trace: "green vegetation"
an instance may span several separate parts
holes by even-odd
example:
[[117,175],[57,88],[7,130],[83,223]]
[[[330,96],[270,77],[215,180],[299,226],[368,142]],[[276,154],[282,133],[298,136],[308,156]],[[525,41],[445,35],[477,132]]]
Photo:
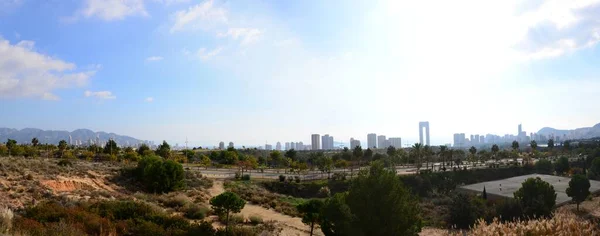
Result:
[[556,202],[556,193],[554,190],[553,186],[537,177],[538,178],[530,178],[523,182],[522,187],[514,193],[514,197],[518,200],[523,207],[524,214],[530,218],[543,217],[547,217],[551,216],[554,207]]
[[579,210],[579,207],[580,203],[584,201],[590,194],[589,187],[590,189],[590,183],[588,179],[584,176],[579,174],[578,175],[574,175],[571,179],[569,183],[569,187],[566,190],[567,195],[572,198],[573,201],[576,202],[577,206],[577,210]]
[[184,177],[184,171],[182,165],[172,160],[163,160],[162,158],[154,156],[146,156],[139,161],[135,172],[137,179],[145,185],[148,191],[158,193],[168,192],[180,189],[185,186]]
[[310,226],[310,236],[312,236],[315,224],[319,224],[317,223],[321,221],[320,213],[323,206],[323,202],[320,200],[313,199],[298,205],[297,207],[298,211],[302,214],[302,222]]
[[226,215],[226,223],[225,221],[226,228],[226,232],[229,226],[230,213],[239,213],[244,206],[246,202],[236,194],[232,192],[225,192],[215,197],[213,197],[210,201],[211,206],[212,204],[212,208],[217,214],[222,215],[222,214]]

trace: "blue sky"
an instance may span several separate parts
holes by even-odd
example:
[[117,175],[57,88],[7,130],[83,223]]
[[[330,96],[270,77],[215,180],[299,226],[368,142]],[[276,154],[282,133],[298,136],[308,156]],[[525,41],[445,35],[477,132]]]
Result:
[[545,126],[568,128],[591,126],[600,122],[600,111],[596,103],[600,98],[600,48],[600,1],[482,1],[470,0],[448,1],[287,1],[265,0],[258,1],[136,0],[0,0],[0,126],[18,128],[30,127],[63,130],[86,128],[128,135],[139,138],[183,143],[187,137],[193,145],[213,146],[222,141],[245,145],[293,141],[310,142],[310,133],[331,134],[338,141],[348,142],[351,137],[365,141],[369,132],[404,138],[402,142],[415,142],[418,137],[418,121],[430,121],[432,142],[438,144],[451,143],[452,133],[483,134],[516,133],[517,123],[523,123],[525,131],[534,132]]

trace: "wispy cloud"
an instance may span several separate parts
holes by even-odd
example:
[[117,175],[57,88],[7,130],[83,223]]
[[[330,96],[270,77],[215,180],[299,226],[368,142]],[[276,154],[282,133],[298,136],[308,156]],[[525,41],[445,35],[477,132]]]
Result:
[[227,13],[225,9],[214,5],[214,3],[212,0],[208,0],[204,2],[190,7],[186,10],[177,11],[173,16],[174,23],[170,29],[172,33],[174,32],[188,30],[205,29],[205,30],[220,24],[227,22]]
[[93,92],[88,90],[84,92],[84,96],[87,97],[94,97],[100,99],[116,99],[116,96],[113,95],[111,91],[101,91]]
[[152,97],[147,97],[146,99],[145,97],[145,102],[146,102],[150,103],[154,101],[154,98]]
[[235,40],[241,40],[241,44],[243,45],[247,45],[255,42],[259,40],[263,32],[261,30],[254,28],[230,28],[227,32],[218,34],[219,37],[229,37]]
[[139,16],[147,16],[149,15],[145,7],[143,0],[85,0],[84,5],[81,9],[76,12],[75,15],[67,19],[67,21],[76,21],[79,17],[90,18],[95,17],[107,21],[112,21],[121,20],[125,18],[125,17],[138,15]]
[[159,56],[153,56],[146,58],[146,61],[149,62],[160,61],[164,59],[163,57]]
[[55,90],[74,87],[80,87],[86,85],[91,77],[95,74],[96,69],[92,69],[76,72],[76,65],[71,63],[36,52],[34,48],[36,42],[24,40],[13,45],[7,40],[0,37],[0,98],[13,97],[35,97],[47,100],[56,100],[59,98],[51,92]]
[[205,61],[209,60],[214,57],[218,55],[223,49],[222,47],[218,47],[212,50],[208,50],[205,48],[200,48],[197,53],[197,55],[201,60]]

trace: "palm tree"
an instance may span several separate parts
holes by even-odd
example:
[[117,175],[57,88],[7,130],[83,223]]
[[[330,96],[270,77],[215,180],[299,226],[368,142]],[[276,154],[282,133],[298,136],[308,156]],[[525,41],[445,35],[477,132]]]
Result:
[[447,153],[447,146],[443,145],[441,145],[440,148],[440,150],[438,154],[442,161],[442,169],[445,170],[445,156],[447,155],[446,151]]
[[[430,169],[429,168],[429,165],[431,153],[432,153],[431,148],[429,145],[425,145],[423,148],[423,156],[425,157],[426,165],[426,170]],[[433,168],[433,163],[432,165],[432,170]]]
[[421,159],[423,152],[423,145],[420,143],[415,143],[412,147],[412,148],[411,152],[416,159],[417,173],[419,172],[421,165]]
[[452,169],[453,167],[453,156],[456,151],[457,150],[451,149],[450,149],[446,152],[448,156],[448,160],[447,160],[450,164]]
[[470,154],[471,154],[471,158],[470,158],[473,163],[474,168],[476,165],[476,161],[475,163],[477,150],[473,145],[469,150]]
[[496,162],[497,162],[497,153],[499,152],[499,148],[498,145],[494,144],[491,149],[493,156]]

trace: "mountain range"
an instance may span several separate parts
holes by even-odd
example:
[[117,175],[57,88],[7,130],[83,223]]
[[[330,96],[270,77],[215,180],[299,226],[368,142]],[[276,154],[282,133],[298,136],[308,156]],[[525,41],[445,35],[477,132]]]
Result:
[[545,127],[539,130],[537,133],[542,135],[549,136],[553,135],[562,137],[565,136],[569,139],[584,139],[589,138],[600,137],[600,122],[592,127],[587,127],[579,128],[571,130],[561,130],[548,127]]
[[0,142],[6,142],[7,139],[13,139],[17,141],[17,143],[31,143],[32,138],[37,138],[40,143],[58,144],[61,139],[69,142],[69,136],[72,136],[73,143],[79,140],[86,145],[90,139],[95,142],[97,136],[101,142],[105,142],[111,138],[120,145],[125,145],[128,143],[132,145],[139,143],[143,141],[132,137],[120,135],[113,133],[97,132],[87,129],[78,129],[71,132],[65,131],[45,130],[33,128],[25,128],[20,130],[8,128],[0,128]]

